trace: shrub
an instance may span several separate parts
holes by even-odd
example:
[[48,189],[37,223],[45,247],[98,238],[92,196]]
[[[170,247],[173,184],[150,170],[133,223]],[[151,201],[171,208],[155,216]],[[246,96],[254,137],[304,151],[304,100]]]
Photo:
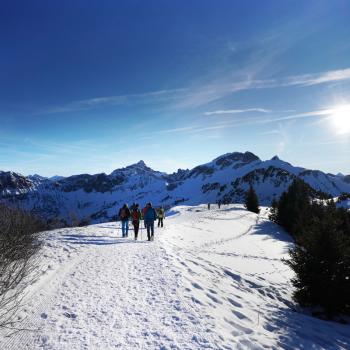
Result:
[[45,229],[44,223],[30,214],[16,209],[12,209],[0,204],[0,327],[11,327],[13,317],[18,308],[23,290],[31,281],[29,276],[35,277],[31,273],[34,268],[33,260],[40,247],[39,232]]

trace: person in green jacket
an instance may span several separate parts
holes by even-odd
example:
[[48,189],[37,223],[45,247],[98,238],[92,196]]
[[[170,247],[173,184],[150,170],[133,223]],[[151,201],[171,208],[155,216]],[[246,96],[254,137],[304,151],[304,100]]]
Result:
[[163,221],[165,217],[164,207],[163,209],[163,207],[159,207],[157,210],[158,223],[158,227],[163,227]]

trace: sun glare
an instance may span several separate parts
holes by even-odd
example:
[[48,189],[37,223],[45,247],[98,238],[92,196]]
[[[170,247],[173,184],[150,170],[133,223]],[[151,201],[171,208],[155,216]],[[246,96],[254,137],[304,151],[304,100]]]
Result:
[[345,106],[340,106],[334,109],[334,110],[331,116],[331,120],[334,127],[339,134],[345,134],[350,133],[350,105],[343,105]]

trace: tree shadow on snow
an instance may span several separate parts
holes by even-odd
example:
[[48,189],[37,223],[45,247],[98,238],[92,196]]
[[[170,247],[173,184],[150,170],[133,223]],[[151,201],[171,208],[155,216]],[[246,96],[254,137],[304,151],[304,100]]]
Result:
[[246,210],[243,206],[239,207],[233,207],[225,208],[225,206],[223,206],[219,209],[217,210],[220,211],[225,212],[240,211],[244,211]]
[[287,233],[286,233],[282,227],[268,220],[267,220],[257,223],[254,227],[254,234],[262,234],[267,235],[277,240],[285,242],[292,243],[294,242],[292,237]]
[[120,237],[115,236],[99,235],[88,235],[70,234],[64,234],[60,236],[67,238],[68,239],[91,239],[89,238],[94,239],[96,238],[101,239],[111,239],[122,238]]
[[110,236],[93,236],[73,235],[62,235],[62,237],[61,241],[67,243],[81,245],[106,245],[121,244],[130,243],[128,244],[137,243],[148,243],[148,241],[135,241],[131,238],[133,237],[127,238],[116,237]]
[[115,230],[116,228],[112,223],[111,226],[102,226],[98,225],[97,224],[98,228],[102,228],[111,229]]
[[289,350],[300,349],[350,349],[350,326],[341,324],[334,322],[319,319],[298,311],[292,308],[281,308],[278,310],[274,309],[271,313],[266,315],[267,322],[261,326],[267,331],[278,334],[278,344],[280,348]]
[[255,225],[252,234],[259,234],[268,236],[276,240],[288,243],[288,249],[292,248],[294,244],[294,241],[292,237],[287,233],[286,233],[282,227],[268,220],[267,220],[260,222]]

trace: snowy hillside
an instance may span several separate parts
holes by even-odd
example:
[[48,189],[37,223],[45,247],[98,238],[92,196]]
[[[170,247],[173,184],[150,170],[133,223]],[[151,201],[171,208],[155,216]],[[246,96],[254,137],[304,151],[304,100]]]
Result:
[[65,229],[48,232],[45,237],[40,278],[28,291],[25,307],[20,315],[26,328],[39,329],[37,333],[30,332],[18,333],[9,338],[0,337],[0,349],[36,349],[211,349],[350,349],[350,326],[319,320],[299,312],[291,300],[291,271],[280,259],[288,257],[287,251],[292,245],[290,238],[277,226],[265,219],[265,208],[260,216],[246,211],[239,205],[225,206],[208,211],[205,205],[197,206],[180,206],[172,209],[163,229],[156,229],[155,242],[133,241],[131,237],[122,240],[117,223],[104,223],[81,228]]
[[64,178],[56,177],[49,179],[36,175],[25,177],[12,172],[0,172],[0,201],[28,210],[50,219],[60,219],[70,223],[74,218],[87,219],[93,223],[103,222],[114,219],[119,207],[124,203],[138,202],[142,205],[151,200],[155,205],[162,205],[168,208],[178,204],[195,205],[200,203],[215,202],[219,200],[229,203],[242,203],[246,190],[253,184],[262,204],[270,205],[273,198],[278,198],[288,187],[296,177],[301,178],[317,191],[321,191],[335,197],[345,192],[350,193],[350,183],[345,176],[328,174],[315,170],[309,170],[294,166],[275,157],[270,160],[262,161],[255,155],[249,152],[241,153],[236,152],[223,155],[206,164],[198,166],[190,170],[179,170],[175,173],[169,174],[153,170],[142,161],[124,168],[115,170],[109,175],[103,173],[94,175],[84,174]]

